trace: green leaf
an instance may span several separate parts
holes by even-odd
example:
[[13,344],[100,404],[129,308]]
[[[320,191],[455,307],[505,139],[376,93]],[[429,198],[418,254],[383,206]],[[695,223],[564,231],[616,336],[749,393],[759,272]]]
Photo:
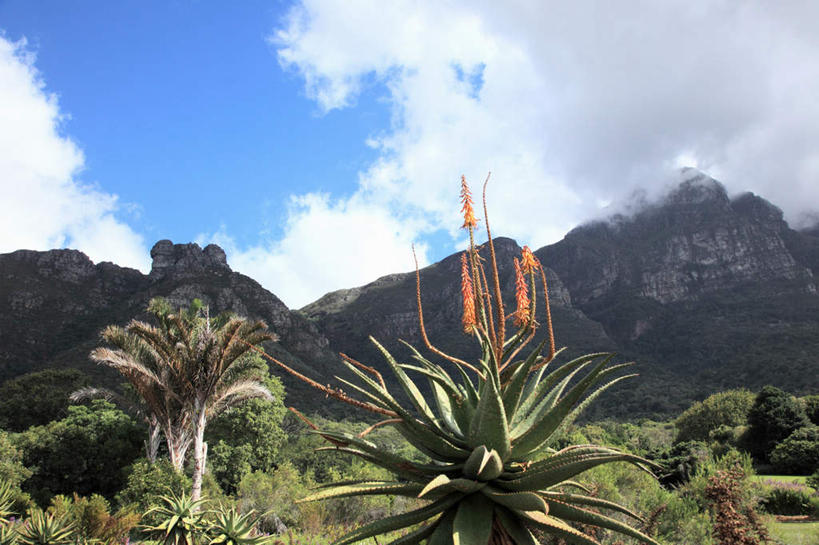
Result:
[[329,487],[296,501],[296,503],[303,503],[331,498],[368,495],[389,495],[416,496],[422,489],[421,485],[417,484],[410,484],[401,482],[379,481],[370,481],[362,483]]
[[544,514],[548,513],[547,504],[541,497],[532,492],[510,492],[502,490],[492,486],[488,486],[479,491],[493,502],[515,511],[542,511]]
[[642,542],[646,542],[655,545],[659,545],[655,540],[633,528],[621,522],[603,515],[575,507],[570,505],[555,501],[548,501],[550,513],[562,519],[580,523],[592,525],[611,530],[633,537]]
[[544,339],[531,353],[524,362],[517,367],[507,385],[503,390],[503,398],[504,408],[509,422],[511,422],[519,404],[525,383],[535,362],[548,341],[548,339]]
[[486,545],[491,537],[494,507],[492,502],[480,494],[471,494],[460,501],[453,523],[452,540],[453,545]]
[[541,492],[541,495],[547,500],[556,500],[567,504],[586,505],[593,507],[607,509],[619,512],[627,515],[641,522],[644,522],[644,518],[623,506],[613,502],[594,497],[581,495],[553,492]]
[[337,541],[335,545],[347,545],[374,536],[408,527],[422,522],[444,511],[459,501],[461,497],[453,495],[445,497],[437,501],[415,510],[377,520],[361,527],[347,534]]
[[539,512],[522,512],[528,523],[537,527],[549,534],[562,538],[568,542],[580,545],[601,545],[598,541],[568,525],[559,519]]
[[506,460],[511,451],[511,443],[507,420],[500,394],[497,389],[493,378],[488,376],[476,411],[471,424],[469,440],[472,446],[484,445],[489,449],[495,449],[502,460]]
[[438,476],[428,483],[418,494],[419,498],[429,494],[436,496],[453,492],[462,494],[476,492],[487,485],[484,483],[468,479],[460,478],[451,479],[447,476],[442,474]]
[[495,512],[505,530],[517,545],[540,545],[538,540],[532,534],[529,530],[514,513],[502,508],[496,508]]

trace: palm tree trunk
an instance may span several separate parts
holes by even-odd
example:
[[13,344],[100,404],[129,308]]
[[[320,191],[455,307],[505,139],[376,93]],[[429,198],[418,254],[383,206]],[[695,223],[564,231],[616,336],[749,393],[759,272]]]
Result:
[[160,439],[161,429],[155,416],[153,416],[148,420],[149,427],[148,438],[145,443],[146,451],[146,455],[149,461],[152,463],[156,462]]
[[204,434],[206,423],[206,415],[205,404],[197,401],[196,414],[194,422],[194,450],[193,454],[194,462],[194,466],[192,478],[192,491],[191,496],[194,501],[199,500],[201,496],[202,481],[205,470],[206,457],[207,447],[204,441]]

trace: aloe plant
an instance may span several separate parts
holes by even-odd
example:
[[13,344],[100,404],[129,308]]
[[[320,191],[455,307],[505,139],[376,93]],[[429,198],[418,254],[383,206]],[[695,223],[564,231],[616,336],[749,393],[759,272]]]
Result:
[[163,518],[158,525],[147,525],[142,528],[153,538],[163,545],[196,545],[197,538],[206,528],[205,518],[208,511],[201,509],[208,501],[204,499],[195,500],[183,492],[180,497],[173,494],[160,497],[165,504],[148,510],[145,515],[156,512]]
[[215,513],[209,529],[209,545],[264,545],[272,540],[269,536],[259,535],[254,530],[260,517],[252,511],[241,515],[235,508],[220,507]]
[[13,507],[14,503],[14,493],[9,483],[5,482],[0,482],[0,527],[8,523],[9,523],[10,517],[14,515]]
[[[394,481],[349,481],[324,487],[302,501],[380,494],[416,497],[428,501],[422,507],[364,525],[335,542],[342,545],[401,529],[409,531],[392,544],[535,545],[537,531],[574,543],[589,545],[598,543],[594,537],[578,529],[582,525],[608,529],[654,545],[656,541],[604,512],[614,513],[642,521],[638,515],[621,506],[593,496],[573,478],[598,465],[624,460],[646,470],[651,462],[625,452],[601,446],[580,445],[554,450],[555,441],[585,406],[607,388],[632,375],[616,376],[627,364],[612,365],[613,354],[588,354],[553,368],[556,355],[544,268],[527,246],[515,263],[517,308],[508,317],[503,306],[496,258],[485,204],[484,213],[490,259],[481,258],[474,242],[476,221],[468,185],[461,178],[464,226],[469,232],[469,246],[462,258],[463,329],[480,343],[482,357],[473,364],[445,353],[429,343],[424,324],[420,293],[420,275],[416,266],[417,301],[421,336],[427,349],[436,357],[449,363],[449,369],[429,359],[407,343],[415,358],[412,363],[399,362],[371,336],[371,340],[382,354],[409,402],[408,406],[390,391],[378,371],[342,354],[343,363],[357,380],[340,380],[363,399],[355,399],[343,391],[316,383],[272,357],[265,357],[328,395],[387,418],[361,433],[315,430],[333,445],[325,448],[352,454],[394,473]],[[380,425],[393,425],[427,460],[423,464],[379,449],[366,435]],[[533,340],[539,324],[535,320],[538,285],[544,296],[547,338],[524,356],[523,349]],[[428,382],[431,400],[423,395],[417,379]],[[507,334],[506,318],[514,318],[514,330]]]
[[21,526],[17,532],[18,541],[26,545],[61,545],[71,543],[75,536],[74,529],[74,525],[64,517],[45,513],[39,509],[30,510],[27,520]]

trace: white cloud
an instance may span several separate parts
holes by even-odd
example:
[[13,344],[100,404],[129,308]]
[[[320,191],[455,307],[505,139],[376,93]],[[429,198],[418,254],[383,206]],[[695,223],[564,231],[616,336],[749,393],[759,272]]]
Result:
[[[536,248],[559,239],[570,227],[601,213],[601,206],[638,194],[649,200],[665,189],[683,162],[718,176],[732,192],[752,190],[781,205],[792,222],[819,204],[819,36],[815,31],[819,4],[807,2],[781,3],[692,2],[685,0],[666,2],[452,2],[301,0],[271,37],[281,65],[304,78],[306,94],[324,111],[354,107],[361,92],[381,94],[393,113],[391,127],[365,142],[379,151],[378,159],[361,172],[355,194],[294,210],[285,242],[274,248],[236,254],[235,260],[275,263],[284,276],[302,257],[306,243],[318,236],[311,229],[326,214],[343,230],[355,230],[360,221],[358,210],[388,218],[401,210],[402,234],[365,246],[358,263],[373,263],[380,252],[404,256],[408,242],[441,228],[450,231],[454,249],[464,236],[458,232],[458,177],[464,172],[478,194],[486,171],[494,171],[488,197],[494,235],[509,235]],[[295,299],[321,296],[321,286],[338,287],[360,284],[377,276],[343,259],[343,249],[330,244],[347,279],[313,280]],[[374,229],[361,233],[362,241],[376,235]],[[271,284],[276,293],[288,291]]]
[[[495,224],[506,233],[537,245],[552,241],[572,225],[595,213],[596,202],[621,198],[639,187],[663,186],[667,172],[681,157],[719,174],[731,190],[754,190],[778,202],[792,219],[818,202],[819,97],[819,40],[813,24],[819,19],[819,3],[785,4],[675,1],[659,3],[541,2],[502,3],[317,0],[303,0],[272,37],[282,65],[303,75],[307,92],[325,111],[352,106],[363,88],[385,85],[395,124],[387,134],[370,140],[381,150],[381,158],[362,174],[360,193],[380,205],[393,206],[399,199],[433,216],[435,225],[453,225],[457,179],[462,170],[475,182],[490,168],[497,174],[491,190]],[[482,86],[478,87],[462,74],[482,73]]]
[[[283,237],[279,240],[248,248],[239,248],[223,227],[219,232],[200,235],[197,240],[201,244],[213,242],[224,248],[232,268],[253,278],[280,297],[291,308],[301,307],[327,292],[343,287],[351,287],[393,272],[411,270],[414,266],[410,250],[417,227],[404,222],[383,208],[371,205],[356,197],[346,200],[331,202],[329,195],[312,193],[291,198],[287,224]],[[428,263],[426,245],[415,245],[421,265]]]
[[115,216],[118,209],[117,197],[80,181],[78,177],[84,166],[84,157],[77,145],[61,132],[64,115],[60,111],[57,97],[45,91],[45,84],[34,65],[34,56],[26,50],[25,42],[12,43],[0,35],[0,188],[2,192],[0,203],[0,253],[22,249],[43,250],[66,247],[80,249],[96,262],[106,260],[145,270],[149,268],[148,255],[142,237]]

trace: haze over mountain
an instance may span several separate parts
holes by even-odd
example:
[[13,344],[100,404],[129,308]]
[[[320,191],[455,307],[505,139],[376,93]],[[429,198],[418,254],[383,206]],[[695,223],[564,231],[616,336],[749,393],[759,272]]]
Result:
[[[629,215],[619,215],[575,228],[558,243],[535,250],[547,269],[557,343],[571,354],[603,350],[617,351],[623,359],[635,359],[640,377],[618,387],[594,407],[594,415],[637,416],[676,413],[692,401],[720,389],[743,386],[753,389],[770,383],[800,394],[819,392],[819,295],[815,281],[819,270],[819,230],[791,230],[778,207],[751,193],[730,199],[720,183],[692,170],[687,179],[664,199]],[[409,351],[396,341],[401,338],[421,349],[415,304],[414,273],[391,274],[364,286],[329,293],[298,311],[289,310],[277,297],[248,277],[231,271],[220,247],[159,241],[151,251],[153,266],[149,275],[108,263],[95,264],[76,250],[18,251],[0,256],[0,381],[43,367],[77,367],[112,385],[118,378],[91,364],[86,355],[98,342],[98,332],[108,323],[123,324],[142,313],[150,297],[162,295],[181,305],[199,296],[215,311],[230,310],[266,321],[282,340],[268,348],[284,361],[325,383],[342,370],[335,352],[344,352],[383,371],[385,366],[367,339],[371,334],[402,359]],[[456,253],[420,271],[426,328],[434,345],[460,355],[474,355],[476,344],[460,331],[460,256]],[[498,237],[495,242],[504,296],[511,303],[514,291],[512,260],[521,250],[513,239]],[[308,410],[332,408],[295,381],[285,380],[291,394],[286,402]],[[543,304],[537,318],[543,323]]]

